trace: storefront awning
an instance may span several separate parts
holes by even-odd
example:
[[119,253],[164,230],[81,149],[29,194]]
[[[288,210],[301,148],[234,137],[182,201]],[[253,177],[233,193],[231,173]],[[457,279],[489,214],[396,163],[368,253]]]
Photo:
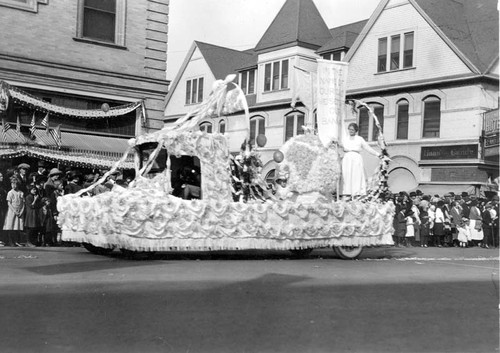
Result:
[[[35,131],[33,140],[28,136],[18,133],[15,129],[10,129],[1,136],[0,149],[0,158],[15,158],[23,155],[27,155],[45,160],[78,166],[100,167],[111,168],[117,161],[121,159],[128,148],[128,139],[102,136],[80,134],[67,132],[61,132],[61,146],[59,149],[51,135],[47,134],[45,130],[39,129]],[[126,158],[122,166],[124,168],[133,168],[133,157],[130,153]]]

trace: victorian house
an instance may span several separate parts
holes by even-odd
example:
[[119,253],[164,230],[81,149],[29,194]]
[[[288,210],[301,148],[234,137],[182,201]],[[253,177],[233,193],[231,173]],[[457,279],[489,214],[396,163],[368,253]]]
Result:
[[34,166],[37,158],[55,164],[93,168],[109,168],[126,151],[128,139],[163,127],[164,98],[168,88],[165,71],[167,50],[168,2],[149,0],[115,0],[103,1],[85,0],[69,1],[25,0],[0,0],[0,43],[0,77],[4,107],[2,111],[2,134],[0,142],[0,161],[3,168],[25,162]]
[[[166,98],[165,121],[167,125],[194,109],[209,94],[214,81],[232,73],[238,73],[238,82],[246,94],[250,109],[250,135],[253,140],[260,134],[267,136],[267,144],[259,149],[264,163],[263,175],[272,180],[276,166],[272,156],[290,137],[303,133],[302,127],[306,121],[314,121],[315,110],[310,111],[302,104],[291,105],[296,83],[294,75],[298,68],[310,73],[316,71],[317,59],[348,61],[347,99],[362,100],[372,108],[382,125],[392,160],[388,184],[393,192],[420,189],[426,193],[475,192],[498,176],[498,12],[494,0],[465,1],[451,0],[382,0],[369,19],[329,29],[312,0],[287,0],[253,50],[240,51],[195,41],[176,77]],[[241,113],[200,122],[200,130],[227,134],[232,152],[237,152],[245,136],[247,123]],[[349,116],[349,122],[358,122],[361,136],[375,146],[376,128],[368,116],[367,109],[362,107]],[[366,157],[365,166],[369,176],[378,162]]]

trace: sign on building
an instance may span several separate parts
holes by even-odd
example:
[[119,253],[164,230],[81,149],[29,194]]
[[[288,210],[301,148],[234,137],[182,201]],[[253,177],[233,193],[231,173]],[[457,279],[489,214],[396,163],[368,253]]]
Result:
[[498,161],[499,151],[499,110],[495,109],[484,113],[483,129],[484,135],[484,157],[489,159],[492,158],[496,158]]

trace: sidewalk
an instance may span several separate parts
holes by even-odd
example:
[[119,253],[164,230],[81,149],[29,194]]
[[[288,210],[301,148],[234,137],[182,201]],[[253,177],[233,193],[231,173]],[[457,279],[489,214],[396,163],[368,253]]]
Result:
[[498,261],[500,256],[500,249],[496,248],[491,249],[486,249],[478,247],[465,248],[455,247],[444,247],[440,248],[436,247],[429,247],[425,248],[419,247],[375,247],[371,248],[366,248],[365,247],[359,259],[376,258],[387,258],[391,259],[410,258],[433,259],[453,259],[496,260]]

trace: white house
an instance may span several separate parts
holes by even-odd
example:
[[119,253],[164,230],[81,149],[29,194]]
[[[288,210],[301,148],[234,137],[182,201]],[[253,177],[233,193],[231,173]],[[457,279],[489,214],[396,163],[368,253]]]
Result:
[[[318,58],[348,61],[349,67],[347,98],[361,99],[373,107],[382,124],[392,159],[389,182],[392,191],[420,189],[427,193],[470,191],[498,177],[498,152],[484,154],[483,117],[498,110],[498,13],[494,0],[480,0],[472,2],[452,0],[382,0],[370,19],[329,29],[312,0],[287,0],[253,50],[238,51],[195,41],[176,77],[166,98],[165,119],[166,124],[190,111],[209,94],[214,81],[236,71],[250,106],[251,139],[265,133],[268,143],[260,151],[265,166],[263,172],[266,177],[273,178],[275,165],[271,155],[290,137],[303,133],[301,127],[314,111],[310,112],[301,104],[291,107],[294,81],[292,77],[294,66],[315,72]],[[202,122],[199,129],[228,134],[232,152],[238,151],[245,135],[246,122],[242,113]],[[360,134],[373,144],[376,129],[363,108],[349,119],[360,124]],[[366,159],[367,174],[371,172],[378,161]],[[498,123],[492,134],[498,134]]]

